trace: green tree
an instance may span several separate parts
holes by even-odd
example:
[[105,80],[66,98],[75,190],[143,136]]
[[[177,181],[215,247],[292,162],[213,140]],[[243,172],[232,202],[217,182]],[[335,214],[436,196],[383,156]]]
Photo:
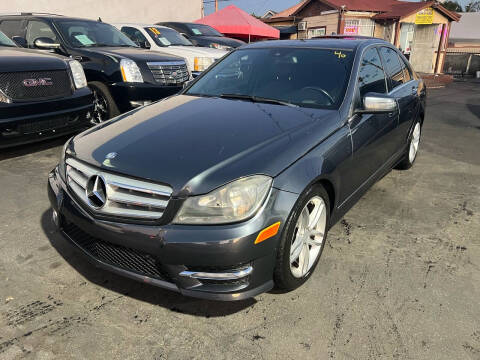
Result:
[[456,1],[448,0],[442,3],[442,5],[447,9],[451,11],[459,12],[463,12],[462,6]]
[[479,12],[480,10],[480,1],[476,0],[478,1],[471,1],[467,6],[466,4],[465,11],[468,12]]

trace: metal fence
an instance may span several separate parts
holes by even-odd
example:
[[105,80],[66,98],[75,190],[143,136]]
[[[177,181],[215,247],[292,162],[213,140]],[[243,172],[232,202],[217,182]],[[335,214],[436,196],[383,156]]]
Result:
[[478,53],[447,52],[445,57],[444,68],[444,73],[453,75],[462,76],[475,76],[480,70],[480,49]]

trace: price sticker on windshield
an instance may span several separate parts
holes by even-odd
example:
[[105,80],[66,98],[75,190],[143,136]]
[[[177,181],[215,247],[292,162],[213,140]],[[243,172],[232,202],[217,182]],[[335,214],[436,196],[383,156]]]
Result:
[[160,35],[161,34],[159,30],[153,27],[148,28],[156,35]]
[[346,58],[347,55],[341,51],[335,51],[334,53],[339,59],[343,59]]

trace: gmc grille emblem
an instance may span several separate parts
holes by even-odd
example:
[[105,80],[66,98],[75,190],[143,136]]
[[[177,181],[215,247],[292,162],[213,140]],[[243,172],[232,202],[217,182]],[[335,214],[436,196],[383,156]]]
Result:
[[37,79],[24,79],[23,81],[23,85],[26,87],[47,86],[51,86],[53,85],[53,81],[52,83],[51,78],[39,78]]

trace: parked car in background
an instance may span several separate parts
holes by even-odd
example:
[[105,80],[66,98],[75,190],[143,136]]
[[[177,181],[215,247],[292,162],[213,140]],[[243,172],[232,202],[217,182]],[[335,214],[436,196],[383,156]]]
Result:
[[119,29],[140,47],[182,57],[186,59],[189,70],[194,76],[198,76],[201,72],[205,70],[216,61],[228,53],[227,51],[213,48],[197,47],[175,30],[167,27],[156,25],[130,24],[113,24]]
[[156,24],[172,28],[179,32],[189,40],[196,46],[205,47],[210,47],[229,51],[245,44],[243,41],[227,37],[208,25],[194,23],[172,22],[160,22]]
[[94,95],[94,121],[101,122],[129,110],[174,94],[181,90],[185,82],[189,80],[190,76],[185,60],[175,56],[147,51],[139,47],[120,31],[113,26],[102,22],[55,15],[20,14],[0,16],[0,29],[20,45],[28,48],[48,50],[78,60],[84,68],[88,84]]
[[266,42],[251,44],[233,51],[195,80],[180,94],[84,132],[67,143],[59,165],[49,174],[49,196],[53,209],[53,219],[66,238],[98,265],[137,280],[180,292],[186,295],[219,300],[240,300],[269,290],[275,285],[287,291],[298,287],[310,277],[320,259],[328,231],[363,195],[370,187],[393,168],[409,169],[416,160],[425,112],[425,86],[396,48],[381,39],[332,39]]
[[78,61],[57,56],[19,48],[4,34],[0,31],[0,148],[78,132],[89,127],[93,109],[93,100],[81,65]]

